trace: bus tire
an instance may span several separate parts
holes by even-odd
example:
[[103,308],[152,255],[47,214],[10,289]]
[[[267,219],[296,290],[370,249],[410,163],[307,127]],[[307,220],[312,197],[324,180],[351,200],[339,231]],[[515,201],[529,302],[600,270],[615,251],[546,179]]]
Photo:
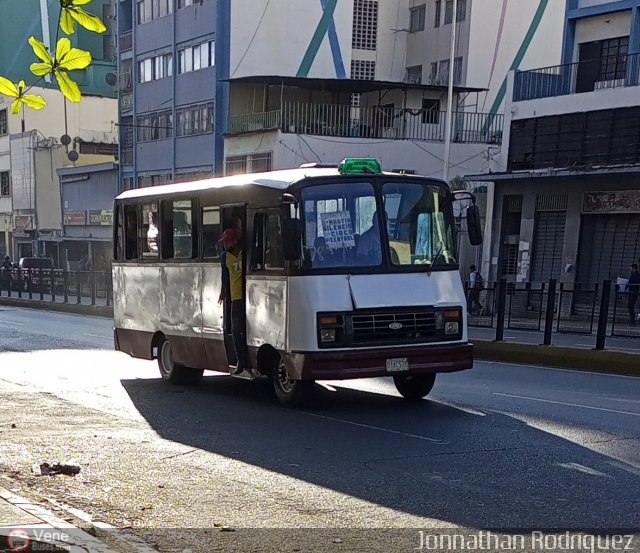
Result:
[[179,385],[195,385],[199,383],[203,376],[204,370],[191,368],[174,362],[171,342],[165,339],[161,343],[158,349],[158,364],[160,373],[162,378],[172,384]]
[[431,391],[435,383],[436,373],[423,373],[425,374],[409,375],[398,375],[394,376],[394,383],[399,393],[407,400],[418,400],[427,396]]
[[285,364],[281,357],[278,357],[278,361],[273,371],[271,378],[276,396],[281,405],[288,407],[293,407],[304,404],[309,398],[315,383],[313,380],[293,380],[290,378]]

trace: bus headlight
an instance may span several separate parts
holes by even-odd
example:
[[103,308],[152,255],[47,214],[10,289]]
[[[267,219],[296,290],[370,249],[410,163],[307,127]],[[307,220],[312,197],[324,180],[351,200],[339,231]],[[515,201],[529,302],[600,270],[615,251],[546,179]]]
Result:
[[320,330],[320,339],[322,343],[332,343],[336,341],[336,328],[325,328]]
[[457,335],[459,332],[459,323],[457,322],[452,322],[450,321],[445,323],[445,335]]

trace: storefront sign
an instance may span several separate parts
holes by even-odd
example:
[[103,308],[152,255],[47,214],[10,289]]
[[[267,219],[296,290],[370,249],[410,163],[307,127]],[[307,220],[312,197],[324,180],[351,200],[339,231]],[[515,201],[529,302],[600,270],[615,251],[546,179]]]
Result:
[[89,213],[89,225],[109,226],[113,226],[113,210],[91,210]]
[[76,225],[86,225],[86,211],[64,211],[64,225],[71,226]]
[[583,201],[582,212],[586,214],[625,213],[640,213],[640,190],[628,190],[624,191],[602,192],[583,192]]

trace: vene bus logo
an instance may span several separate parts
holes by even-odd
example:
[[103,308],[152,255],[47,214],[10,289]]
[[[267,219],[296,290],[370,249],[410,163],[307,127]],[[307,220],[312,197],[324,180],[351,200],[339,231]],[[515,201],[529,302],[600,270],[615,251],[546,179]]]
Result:
[[31,541],[28,533],[24,530],[19,528],[15,528],[10,531],[6,538],[7,546],[9,551],[18,553],[28,551]]

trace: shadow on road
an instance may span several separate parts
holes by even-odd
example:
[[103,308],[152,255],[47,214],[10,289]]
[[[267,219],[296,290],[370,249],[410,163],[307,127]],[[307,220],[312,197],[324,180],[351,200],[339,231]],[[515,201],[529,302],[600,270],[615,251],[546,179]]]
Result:
[[318,389],[312,407],[302,410],[289,410],[276,405],[268,380],[250,384],[223,376],[206,377],[198,388],[172,387],[159,380],[125,380],[121,382],[139,412],[161,437],[230,458],[408,514],[442,520],[444,526],[452,524],[475,528],[596,529],[637,528],[640,471],[572,442],[530,426],[507,414],[462,409],[435,401],[408,403],[397,396],[338,387],[333,391]]

